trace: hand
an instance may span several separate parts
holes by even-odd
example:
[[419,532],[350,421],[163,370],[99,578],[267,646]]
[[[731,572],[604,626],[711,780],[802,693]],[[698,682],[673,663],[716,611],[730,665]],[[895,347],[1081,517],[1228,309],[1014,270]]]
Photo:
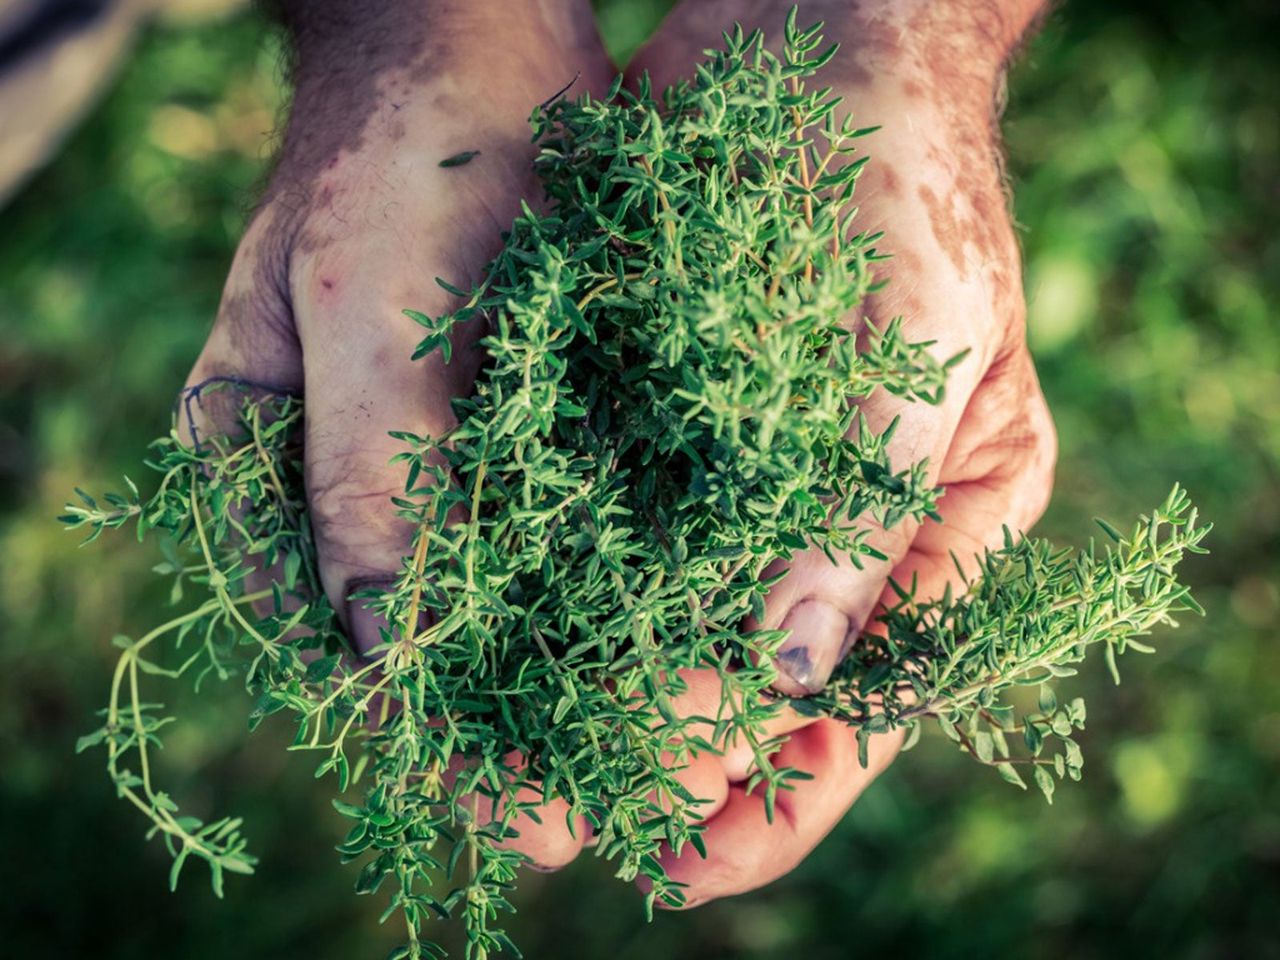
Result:
[[[1037,0],[812,0],[801,8],[802,21],[826,20],[826,38],[843,46],[824,74],[861,126],[883,126],[863,141],[870,161],[857,187],[858,231],[885,231],[879,250],[889,253],[889,285],[865,305],[865,318],[879,326],[901,315],[908,341],[934,341],[939,359],[970,351],[949,377],[945,399],[938,406],[908,403],[881,393],[861,407],[875,429],[901,421],[889,451],[899,469],[928,457],[931,478],[947,489],[939,504],[943,522],[907,523],[873,533],[871,541],[889,560],[835,566],[816,550],[792,561],[790,574],[769,594],[763,627],[793,630],[779,658],[783,691],[797,696],[820,690],[852,642],[873,623],[877,608],[892,596],[886,579],[915,585],[920,596],[937,596],[955,576],[952,553],[972,572],[974,555],[1001,542],[1003,526],[1025,531],[1041,515],[1049,496],[1056,450],[1054,430],[1025,342],[1025,313],[1019,259],[1001,177],[994,106],[1005,60],[1035,12]],[[664,864],[693,904],[762,886],[792,869],[834,825],[866,785],[893,759],[901,740],[897,733],[873,737],[868,769],[858,766],[853,732],[827,719],[794,731],[777,761],[816,775],[779,799],[779,816],[768,826],[762,797],[740,788],[749,767],[739,748],[720,760],[721,798],[709,812],[705,861],[691,851]],[[776,47],[791,0],[684,0],[628,68],[633,79],[646,70],[659,90],[687,74],[730,23],[762,28]]]
[[[433,281],[437,275],[463,287],[478,279],[525,199],[539,201],[528,118],[533,107],[579,77],[571,92],[605,92],[614,74],[595,31],[588,0],[548,0],[535,4],[412,2],[365,4],[352,0],[288,0],[283,4],[297,51],[294,101],[277,168],[233,262],[215,325],[188,383],[230,376],[306,395],[305,467],[307,491],[325,590],[359,650],[380,643],[375,615],[348,599],[355,589],[393,579],[410,547],[412,530],[396,516],[390,498],[402,490],[403,470],[388,463],[401,448],[389,430],[439,435],[453,425],[450,398],[469,393],[478,365],[472,329],[447,366],[438,355],[410,362],[422,331],[401,314],[405,307],[438,316],[456,305]],[[562,807],[543,814],[543,828],[522,820],[517,846],[545,867],[572,860],[584,837],[568,833]],[[479,151],[465,166],[441,167],[439,162],[467,151]]]

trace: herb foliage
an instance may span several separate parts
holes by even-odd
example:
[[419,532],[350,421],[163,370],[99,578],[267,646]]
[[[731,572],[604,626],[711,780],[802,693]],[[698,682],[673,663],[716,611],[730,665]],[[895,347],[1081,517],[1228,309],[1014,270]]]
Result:
[[[556,797],[586,822],[621,879],[648,878],[647,906],[684,902],[657,862],[662,846],[701,848],[698,804],[674,775],[694,754],[745,741],[757,759],[749,787],[772,800],[805,772],[775,766],[764,724],[786,705],[853,723],[864,748],[870,735],[933,720],[968,753],[1020,786],[1026,773],[1050,800],[1058,779],[1080,777],[1083,701],[1059,702],[1051,685],[1098,645],[1111,664],[1155,626],[1197,606],[1173,571],[1208,531],[1180,490],[1125,535],[1104,524],[1106,544],[1077,553],[1013,535],[982,560],[980,577],[937,600],[916,600],[908,587],[820,695],[800,702],[771,694],[782,631],[743,631],[742,620],[762,613],[768,564],[809,547],[857,558],[871,555],[864,521],[932,517],[937,496],[920,464],[890,464],[885,442],[860,419],[856,403],[876,390],[936,403],[951,363],[904,339],[900,324],[850,329],[847,319],[875,285],[876,239],[853,228],[862,134],[812,77],[836,52],[791,15],[781,56],[766,51],[759,33],[732,32],[691,81],[655,97],[650,89],[546,104],[533,115],[548,213],[525,208],[479,288],[456,292],[464,305],[442,318],[406,311],[427,330],[416,356],[448,351],[455,326],[483,316],[488,363],[446,437],[402,435],[405,487],[393,506],[417,531],[394,587],[360,596],[387,619],[382,646],[366,659],[353,656],[319,582],[297,444],[303,402],[222,383],[208,388],[240,393],[236,429],[188,443],[180,423],[153,448],[158,492],[80,496],[62,519],[96,536],[124,525],[158,538],[179,614],[137,638],[125,638],[102,723],[79,747],[103,746],[116,791],[146,816],[173,856],[172,884],[191,857],[205,861],[220,894],[224,875],[254,870],[237,818],[198,822],[155,783],[151,761],[170,714],[142,696],[143,677],[240,679],[255,696],[249,727],[280,711],[294,716],[296,750],[318,755],[317,776],[335,776],[338,811],[353,823],[339,853],[360,865],[357,892],[391,891],[385,918],[401,916],[407,958],[440,954],[422,930],[431,917],[462,916],[473,958],[513,949],[500,924],[523,857],[503,845],[521,812]],[[673,708],[688,669],[715,670],[723,693],[715,716],[682,718]],[[1020,714],[1007,695],[1018,685],[1039,686],[1038,708]]]

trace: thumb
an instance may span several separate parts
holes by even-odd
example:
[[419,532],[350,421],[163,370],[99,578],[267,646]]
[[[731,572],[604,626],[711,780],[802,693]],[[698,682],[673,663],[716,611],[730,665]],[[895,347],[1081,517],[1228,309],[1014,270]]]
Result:
[[898,408],[902,418],[890,450],[897,464],[906,464],[930,455],[929,480],[945,488],[938,507],[941,520],[904,521],[892,529],[876,528],[868,540],[885,558],[864,560],[861,571],[845,560],[835,566],[817,550],[802,555],[793,563],[791,572],[767,597],[765,626],[791,630],[778,656],[779,690],[795,697],[819,691],[880,607],[895,599],[888,577],[902,585],[914,584],[920,598],[937,597],[958,575],[956,561],[971,576],[979,554],[1001,543],[1004,528],[1026,531],[1044,511],[1051,487],[1056,448],[1055,432],[1028,353],[1022,347],[997,358],[963,402],[950,395],[941,408],[884,402],[868,416],[878,419]]
[[[765,600],[765,615],[760,627],[790,631],[775,659],[780,676],[774,687],[788,696],[804,696],[821,690],[850,647],[871,621],[891,574],[909,553],[920,523],[908,517],[888,528],[866,518],[866,545],[873,553],[837,557],[836,564],[822,550],[810,549],[765,571],[766,577],[789,567],[788,575],[772,586]],[[891,470],[902,471],[926,461],[925,483],[939,483],[943,464],[972,397],[992,362],[982,324],[956,321],[945,311],[920,310],[911,323],[910,339],[930,342],[929,351],[940,363],[963,353],[965,357],[949,370],[945,392],[937,404],[909,400],[881,389],[859,402],[860,412],[871,432],[882,434],[896,422],[896,429],[885,447]],[[883,330],[884,318],[906,314],[914,296],[923,304],[942,303],[953,290],[941,275],[896,285],[892,283],[866,306],[866,316]]]
[[[888,529],[869,518],[863,522],[867,530],[866,546],[875,553],[856,556],[838,556],[836,564],[822,551],[814,548],[797,554],[789,563],[780,562],[765,570],[766,577],[787,569],[787,575],[770,589],[765,602],[765,617],[758,627],[790,631],[775,657],[779,675],[774,687],[790,696],[804,696],[820,691],[857,637],[869,623],[891,573],[907,555],[920,524],[907,517]],[[877,393],[862,404],[862,412],[874,431],[881,432],[896,420],[898,425],[888,445],[889,463],[896,472],[928,459],[927,482],[933,484],[965,403],[962,394],[949,386],[945,401],[938,407]]]
[[[250,224],[238,248],[225,284],[215,322],[179,398],[177,424],[183,440],[194,445],[209,437],[236,434],[243,395],[298,395],[303,387],[302,359],[287,298],[283,292],[283,266],[273,234],[278,230],[276,210],[264,209]],[[235,386],[236,390],[216,389],[223,386]]]

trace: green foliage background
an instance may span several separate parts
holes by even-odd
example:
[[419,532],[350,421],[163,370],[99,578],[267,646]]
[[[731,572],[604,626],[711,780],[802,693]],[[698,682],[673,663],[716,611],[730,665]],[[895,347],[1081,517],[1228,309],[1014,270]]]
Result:
[[[1060,789],[1054,808],[1013,791],[932,736],[881,780],[802,868],[764,892],[644,924],[638,898],[588,857],[558,876],[528,875],[514,932],[530,957],[830,958],[893,953],[908,956],[1280,958],[1280,318],[1280,114],[1280,61],[1267,37],[1280,34],[1280,9],[1268,0],[1131,4],[1078,0],[1058,9],[1011,79],[1006,135],[1027,264],[1031,339],[1063,442],[1054,503],[1038,532],[1078,542],[1093,514],[1128,520],[1182,480],[1216,528],[1210,557],[1192,560],[1187,572],[1210,616],[1165,636],[1155,657],[1127,661],[1128,683],[1114,690],[1100,662],[1077,681],[1090,703],[1085,782]],[[111,93],[53,163],[0,216],[0,889],[0,956],[351,958],[380,956],[389,940],[375,925],[381,903],[356,898],[331,849],[343,827],[305,764],[288,761],[279,727],[245,740],[241,693],[190,703],[193,720],[172,729],[162,763],[175,792],[203,811],[241,811],[263,864],[256,879],[234,880],[221,903],[198,881],[166,894],[167,856],[143,841],[141,820],[112,797],[97,755],[71,755],[107,685],[113,634],[134,629],[162,599],[149,582],[153,553],[118,537],[85,552],[52,521],[73,483],[100,488],[137,468],[206,332],[255,181],[262,175],[280,96],[277,51],[250,15],[207,24],[166,23],[149,31]],[[601,20],[611,46],[625,54],[661,15],[666,0],[601,0]]]

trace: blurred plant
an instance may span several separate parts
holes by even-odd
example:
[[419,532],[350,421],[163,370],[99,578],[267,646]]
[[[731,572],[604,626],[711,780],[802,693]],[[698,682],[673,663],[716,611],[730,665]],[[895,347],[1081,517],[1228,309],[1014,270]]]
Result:
[[[365,860],[356,889],[395,885],[387,912],[404,916],[408,957],[440,952],[419,933],[428,916],[462,914],[472,957],[512,946],[496,922],[523,856],[503,845],[519,816],[556,797],[587,822],[621,878],[649,878],[648,906],[684,902],[657,862],[662,846],[701,848],[698,804],[675,775],[694,754],[745,741],[757,760],[748,787],[772,799],[805,771],[776,767],[766,723],[785,707],[838,717],[857,727],[863,751],[869,736],[933,719],[969,754],[1021,785],[1020,764],[1049,799],[1057,777],[1080,777],[1083,701],[1060,706],[1049,684],[1100,644],[1110,663],[1156,625],[1196,606],[1173,568],[1208,533],[1179,489],[1126,536],[1104,524],[1111,545],[1077,554],[1013,536],[981,562],[982,577],[935,601],[916,601],[909,584],[819,697],[789,701],[771,694],[783,631],[742,631],[742,619],[762,612],[767,565],[809,546],[857,558],[872,555],[862,523],[934,515],[922,463],[894,471],[880,436],[859,419],[855,402],[879,388],[927,402],[939,397],[947,368],[893,325],[869,334],[862,351],[843,321],[873,285],[876,236],[850,235],[859,129],[835,119],[836,99],[804,85],[836,52],[791,15],[781,58],[765,51],[760,33],[726,35],[726,48],[658,102],[648,90],[549,104],[534,115],[549,214],[525,210],[482,284],[455,313],[436,319],[406,311],[429,330],[416,355],[449,350],[453,327],[483,315],[490,360],[471,397],[455,402],[459,425],[444,437],[404,435],[405,492],[394,504],[417,531],[396,585],[359,595],[389,623],[374,657],[353,658],[319,583],[295,438],[302,402],[247,391],[226,434],[186,440],[182,410],[152,462],[163,478],[155,495],[80,496],[62,518],[74,528],[159,531],[176,603],[189,583],[209,593],[199,605],[122,646],[103,725],[80,746],[104,745],[119,794],[145,813],[174,856],[173,884],[190,856],[207,861],[219,893],[224,872],[252,872],[238,820],[196,821],[152,782],[149,755],[170,715],[141,697],[140,675],[242,677],[258,698],[249,724],[286,708],[297,714],[296,749],[322,752],[317,777],[333,771],[340,792],[367,778],[363,803],[334,802],[354,822],[341,854]],[[680,717],[672,707],[689,668],[715,671],[723,694],[715,716]],[[1001,697],[1016,685],[1040,685],[1038,709],[1021,715]],[[187,658],[169,669],[150,650],[164,640]],[[431,893],[440,872],[456,884],[443,897]],[[242,385],[198,386],[187,401]]]

